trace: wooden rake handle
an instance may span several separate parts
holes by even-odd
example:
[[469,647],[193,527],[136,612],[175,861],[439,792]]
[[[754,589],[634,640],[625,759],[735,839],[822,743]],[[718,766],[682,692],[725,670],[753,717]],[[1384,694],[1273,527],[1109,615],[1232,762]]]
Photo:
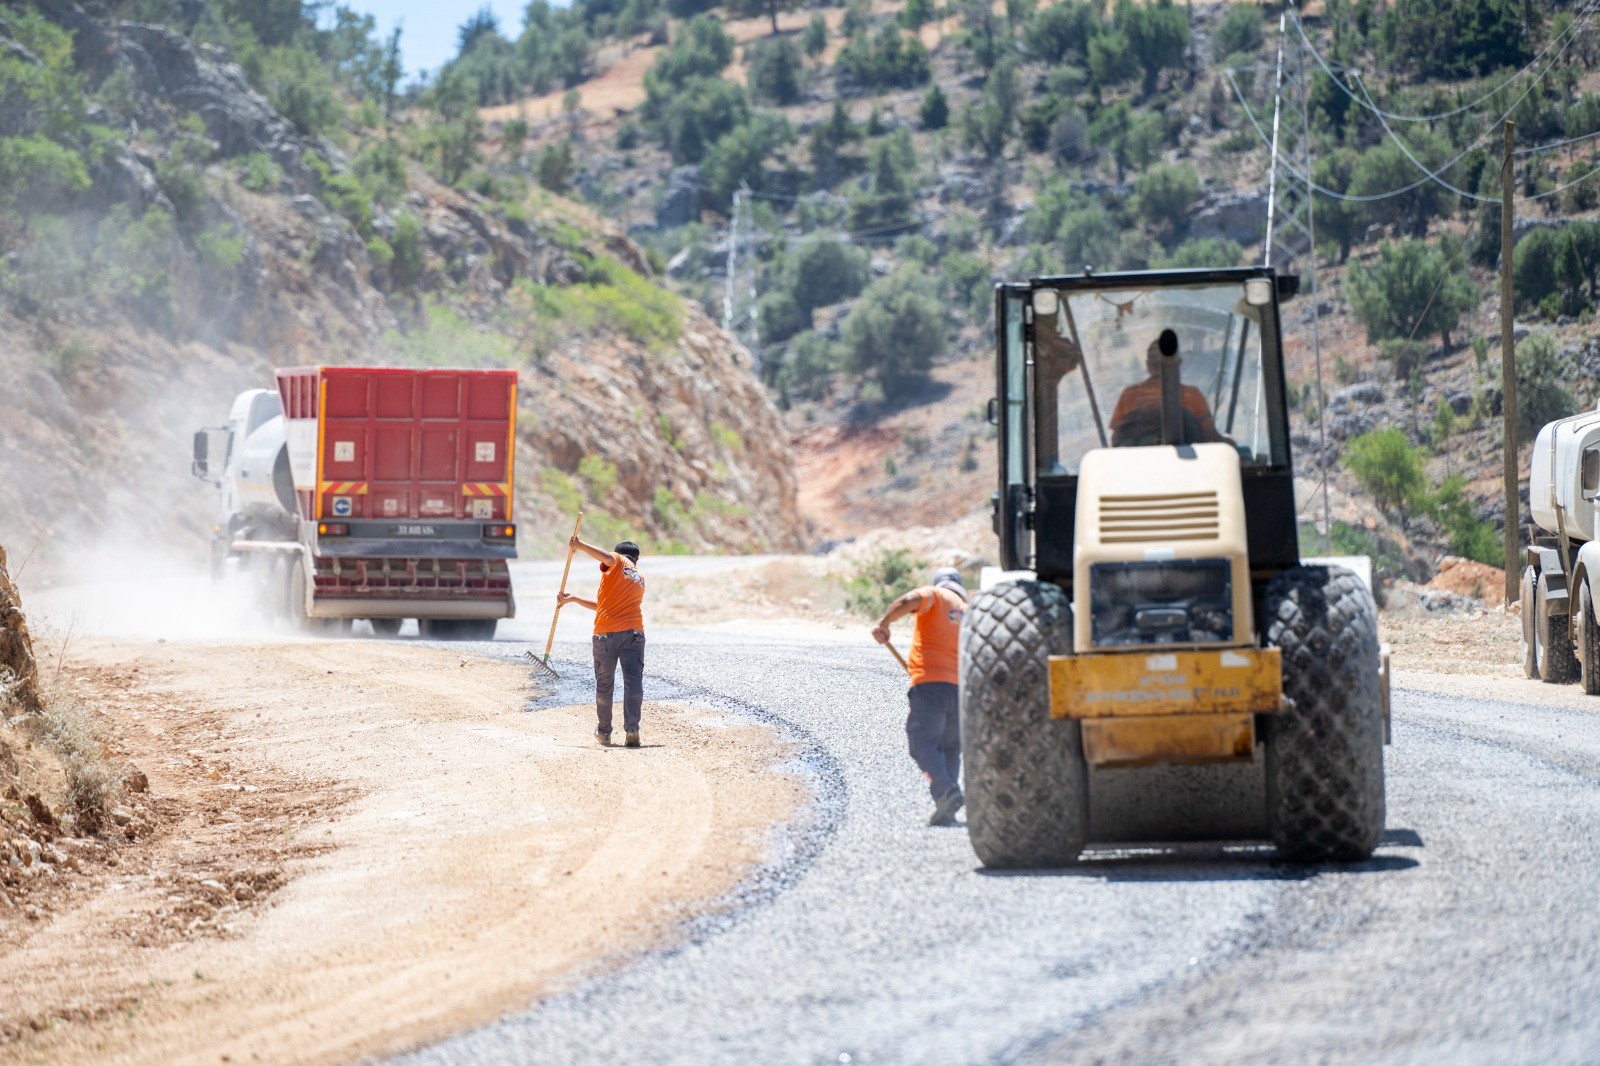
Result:
[[[551,651],[559,617],[559,612],[562,605],[558,597],[558,602],[553,613],[551,625],[543,660],[547,663]],[[559,592],[564,593],[575,549],[570,543],[561,580]],[[573,529],[573,537],[577,537],[581,526],[583,514],[580,510]]]
[[909,665],[905,659],[897,649],[891,642],[886,642],[884,645],[890,652],[906,672],[909,677],[910,674]]

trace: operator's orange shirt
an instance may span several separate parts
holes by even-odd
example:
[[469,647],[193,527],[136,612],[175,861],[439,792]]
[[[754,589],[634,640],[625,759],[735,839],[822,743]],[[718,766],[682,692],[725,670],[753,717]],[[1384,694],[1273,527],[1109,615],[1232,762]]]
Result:
[[959,629],[966,605],[962,597],[949,589],[935,586],[916,589],[924,598],[917,612],[908,661],[911,685],[932,682],[958,683],[958,643]]
[[596,599],[596,608],[594,630],[595,635],[635,630],[643,633],[642,602],[645,591],[645,581],[634,562],[625,556],[613,553],[615,563],[608,567],[602,563],[600,584]]
[[[1151,378],[1123,389],[1115,408],[1110,425],[1114,429],[1129,415],[1136,411],[1148,409],[1159,412],[1161,404],[1160,378]],[[1181,389],[1181,405],[1197,418],[1206,440],[1213,441],[1222,439],[1214,423],[1213,415],[1201,391],[1192,385],[1183,385]]]

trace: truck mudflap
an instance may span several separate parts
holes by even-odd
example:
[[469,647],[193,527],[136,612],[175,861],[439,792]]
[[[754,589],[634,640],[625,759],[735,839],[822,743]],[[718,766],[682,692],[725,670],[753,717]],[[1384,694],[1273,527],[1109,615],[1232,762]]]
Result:
[[1279,712],[1283,706],[1280,651],[1276,649],[1234,648],[1161,652],[1105,653],[1050,657],[1050,709],[1052,717],[1080,720],[1085,758],[1092,765],[1112,767],[1156,764],[1247,761],[1253,757],[1256,714]]

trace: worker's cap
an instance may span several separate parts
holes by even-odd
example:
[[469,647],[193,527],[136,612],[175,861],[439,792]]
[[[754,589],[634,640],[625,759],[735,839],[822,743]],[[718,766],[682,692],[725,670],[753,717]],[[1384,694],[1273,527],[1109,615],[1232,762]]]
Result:
[[932,576],[932,583],[937,587],[945,587],[964,595],[965,591],[959,571],[952,567],[943,567],[935,570]]
[[613,549],[614,553],[628,557],[632,562],[638,562],[640,555],[640,549],[638,545],[630,540],[617,543]]

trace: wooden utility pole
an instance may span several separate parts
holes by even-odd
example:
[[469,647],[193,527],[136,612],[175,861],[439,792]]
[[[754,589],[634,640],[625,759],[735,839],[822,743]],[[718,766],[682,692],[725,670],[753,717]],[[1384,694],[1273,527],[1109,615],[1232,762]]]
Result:
[[1500,315],[1503,389],[1505,523],[1504,528],[1505,602],[1508,606],[1520,596],[1520,523],[1518,455],[1519,451],[1514,340],[1513,245],[1513,122],[1507,118],[1504,129],[1504,153],[1501,172],[1502,196],[1500,283]]

